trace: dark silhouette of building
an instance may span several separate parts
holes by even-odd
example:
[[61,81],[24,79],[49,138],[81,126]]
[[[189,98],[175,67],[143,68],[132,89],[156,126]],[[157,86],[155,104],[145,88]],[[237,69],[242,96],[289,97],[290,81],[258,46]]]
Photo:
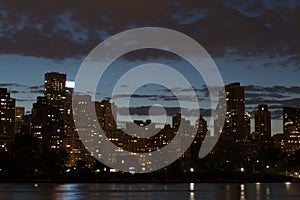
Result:
[[15,134],[21,133],[21,130],[24,123],[24,118],[23,120],[25,113],[25,107],[16,107],[15,110]]
[[176,112],[176,115],[172,117],[172,128],[176,131],[180,131],[177,129],[181,128],[181,131],[186,131],[191,128],[190,125],[191,127],[191,123],[190,121],[185,119],[179,111],[177,114]]
[[181,113],[176,113],[176,115],[172,117],[172,126],[174,129],[178,129],[179,125],[180,127],[181,117]]
[[204,141],[203,140],[206,135],[208,131],[207,125],[207,121],[202,117],[204,116],[200,116],[200,118],[196,120],[195,128],[197,128],[197,136],[195,136],[200,138],[199,142],[200,141]]
[[58,149],[63,148],[63,138],[65,137],[66,133],[65,120],[66,122],[66,104],[67,96],[65,84],[66,82],[66,74],[63,74],[55,72],[49,72],[45,74],[45,82],[44,84],[45,90],[44,94],[46,98],[47,102],[47,135],[46,139],[48,140],[48,145],[53,149]]
[[109,100],[103,100],[100,102],[95,102],[95,105],[97,117],[99,122],[102,129],[107,131],[110,130],[115,130],[117,127],[115,118],[116,120],[117,118],[117,114],[116,112],[117,110],[115,105],[109,102]]
[[[236,82],[238,83],[232,83],[228,85],[225,86],[225,94],[220,94],[220,98],[225,98],[226,105],[227,107],[226,112],[225,123],[222,131],[223,137],[223,138],[232,139],[237,142],[244,141],[250,138],[250,118],[249,114],[245,113],[245,104],[244,87],[240,86],[240,83]],[[219,101],[224,102],[222,99]]]
[[262,141],[270,140],[271,138],[271,114],[269,110],[267,105],[260,105],[259,104],[258,109],[255,113],[255,139]]
[[197,133],[192,144],[189,149],[190,149],[191,153],[191,158],[194,159],[198,158],[198,155],[203,141],[208,132],[207,121],[202,117],[204,116],[199,116],[201,117],[196,120],[195,128],[197,128]]
[[[67,99],[66,103],[65,112],[65,122],[66,134],[64,138],[63,139],[63,150],[68,154],[68,158],[65,161],[65,166],[67,167],[71,167],[75,165],[79,161],[83,161],[84,163],[87,167],[91,167],[95,161],[95,158],[92,157],[91,154],[82,142],[81,138],[78,133],[78,128],[81,129],[85,127],[76,127],[74,121],[73,114],[72,101],[73,89],[71,88],[66,88]],[[77,100],[73,103],[78,105],[75,107],[79,109],[81,104],[87,105],[92,103],[91,98],[90,96],[84,95],[79,98],[77,95]],[[85,112],[85,115],[90,115],[90,113],[84,108],[81,110],[76,110],[77,114],[79,112]],[[94,123],[90,119],[90,123],[85,125],[91,125]]]
[[285,134],[298,133],[300,128],[300,109],[295,107],[283,107],[283,133]]
[[285,152],[289,155],[293,154],[298,150],[300,149],[300,109],[296,107],[283,107],[283,140],[284,142],[282,146]]
[[13,139],[15,132],[15,99],[11,98],[10,95],[5,88],[0,88],[0,149],[2,149],[5,151],[9,151],[10,149],[10,144]]
[[39,96],[41,97],[37,97],[37,102],[33,104],[32,111],[32,134],[36,137],[40,139],[47,137],[47,132],[46,134],[47,128],[47,124],[48,106],[46,97]]
[[45,80],[44,85],[45,89],[44,96],[37,98],[37,102],[33,104],[32,113],[32,134],[39,139],[40,147],[41,152],[50,150],[51,149],[60,152],[66,153],[68,156],[64,161],[65,166],[68,167],[74,166],[79,161],[83,161],[87,166],[91,166],[94,161],[90,154],[82,143],[81,139],[78,134],[77,129],[74,122],[73,115],[72,102],[73,88],[68,86],[66,79],[66,74],[62,74],[57,72],[50,72],[45,74]]

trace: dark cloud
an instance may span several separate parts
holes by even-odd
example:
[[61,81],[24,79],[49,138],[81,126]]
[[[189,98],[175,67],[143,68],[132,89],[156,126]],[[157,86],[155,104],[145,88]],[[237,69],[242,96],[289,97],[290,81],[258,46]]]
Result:
[[0,87],[5,88],[7,88],[9,93],[17,95],[20,94],[24,95],[25,94],[43,94],[44,92],[44,85],[39,85],[31,86],[25,85],[14,83],[0,83]]
[[35,99],[21,99],[17,98],[16,101],[21,102],[34,102],[37,100]]
[[[139,107],[130,107],[129,110],[130,115],[139,115],[148,116],[149,114],[149,110],[150,108],[155,110],[157,110],[157,112],[152,112],[150,113],[156,115],[160,115],[163,113],[159,112],[158,112],[160,109],[160,107],[156,107],[154,106],[151,108],[151,106],[141,106]],[[176,107],[164,107],[164,108],[166,112],[167,116],[174,116],[179,112],[183,113],[182,112],[186,113],[186,116],[184,117],[191,117],[191,116],[195,117],[197,112],[195,110],[191,109]],[[211,110],[209,109],[200,109],[200,114],[205,117],[207,117],[211,116]],[[124,107],[120,108],[118,108],[118,114],[123,115],[127,115],[127,112],[128,108]]]
[[29,86],[28,88],[33,90],[40,89],[44,89],[44,85],[38,85],[36,86]]
[[261,92],[257,93],[253,93],[247,92],[245,93],[245,97],[246,99],[261,98],[274,98],[272,99],[281,98],[288,98],[288,96],[287,95],[283,95],[275,92],[271,93],[266,93],[268,94]]
[[[158,1],[142,0],[129,0],[125,1],[115,0],[93,0],[85,1],[75,0],[71,2],[55,0],[43,0],[39,1],[31,0],[26,1],[16,0],[3,0],[0,4],[0,54],[16,54],[57,59],[72,57],[84,56],[95,46],[109,36],[134,27],[155,26],[174,29],[189,35],[201,44],[214,56],[225,56],[240,55],[242,59],[259,55],[273,58],[284,57],[288,58],[287,63],[300,63],[300,40],[299,36],[300,28],[298,21],[300,17],[300,7],[298,1],[279,1],[271,0],[259,1],[255,0],[243,1],[224,1],[218,0],[214,1],[206,0],[201,1],[189,0],[179,3],[173,0]],[[153,53],[153,58],[161,55]],[[138,56],[127,58],[131,60]],[[142,55],[137,57],[145,59]]]
[[44,90],[42,89],[39,90],[33,89],[29,91],[31,92],[30,93],[43,94],[44,92]]
[[243,86],[245,87],[246,95],[248,92],[249,96],[251,93],[261,93],[265,95],[263,96],[273,95],[277,95],[279,99],[279,97],[284,97],[285,95],[289,95],[300,94],[300,87],[298,86],[293,86],[289,87],[285,86],[275,86],[277,85],[270,87],[257,86],[251,85],[247,85],[249,86]]
[[[179,99],[183,101],[193,101],[197,100],[193,97],[186,95],[178,95],[178,99],[176,96],[172,95],[166,96],[168,95],[154,95],[136,94],[131,94],[133,95],[127,94],[117,94],[119,95],[115,95],[113,98],[117,99],[122,98],[142,99],[147,99],[155,101],[178,101]],[[197,101],[198,100],[199,101],[203,100],[203,98],[198,97]]]
[[25,87],[27,86],[23,85],[15,83],[0,83],[0,87]]
[[21,91],[12,90],[11,89],[10,93],[15,94],[21,93],[19,92]]

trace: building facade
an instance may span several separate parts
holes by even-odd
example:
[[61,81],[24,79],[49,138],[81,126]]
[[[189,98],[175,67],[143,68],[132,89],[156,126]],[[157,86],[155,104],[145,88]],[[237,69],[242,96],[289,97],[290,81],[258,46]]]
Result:
[[255,113],[255,139],[260,141],[264,141],[272,139],[271,138],[271,114],[269,110],[268,111],[268,106],[263,104],[258,106],[258,110]]
[[15,99],[11,98],[10,93],[6,90],[8,89],[0,88],[0,149],[4,150],[5,151],[9,151],[10,149],[10,144],[12,141],[14,137],[15,131]]
[[[220,94],[220,102],[226,102],[226,113],[224,126],[222,130],[222,134],[223,136],[222,138],[233,140],[237,142],[248,140],[250,137],[250,118],[249,114],[245,112],[245,102],[244,87],[239,84],[241,83],[232,83],[230,84],[225,86],[225,94]],[[221,99],[225,97],[225,101]]]

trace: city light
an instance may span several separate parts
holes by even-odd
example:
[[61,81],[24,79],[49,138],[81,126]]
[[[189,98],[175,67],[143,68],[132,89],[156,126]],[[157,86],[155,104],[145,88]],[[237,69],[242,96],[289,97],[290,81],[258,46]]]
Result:
[[75,82],[73,81],[65,81],[65,87],[68,88],[75,88]]

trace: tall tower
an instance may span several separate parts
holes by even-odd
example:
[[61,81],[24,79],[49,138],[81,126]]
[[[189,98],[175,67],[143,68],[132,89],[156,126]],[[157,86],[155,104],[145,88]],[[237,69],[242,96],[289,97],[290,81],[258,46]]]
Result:
[[38,96],[40,97],[37,97],[37,102],[33,104],[32,112],[32,134],[37,138],[42,139],[48,135],[47,132],[47,126],[48,108],[47,101],[46,97],[42,96]]
[[240,86],[240,83],[236,82],[225,86],[225,93],[227,109],[226,114],[226,119],[222,135],[224,132],[236,141],[240,141],[245,140],[249,137],[250,133],[250,130],[249,117],[245,112],[245,106],[244,87]]
[[24,122],[23,120],[25,113],[25,107],[15,107],[15,134],[21,133],[21,129]]
[[7,151],[10,149],[10,143],[14,136],[15,128],[15,99],[11,98],[10,95],[5,88],[0,88],[0,149],[4,149],[2,150]]
[[117,111],[115,104],[110,103],[109,100],[103,100],[100,102],[95,102],[95,105],[97,117],[100,124],[101,128],[106,131],[110,130],[114,130],[117,128],[116,121],[114,118],[115,117],[116,119],[117,115],[116,111]]
[[50,72],[45,74],[45,93],[44,93],[47,103],[47,135],[45,138],[49,146],[53,149],[58,149],[62,148],[63,144],[63,137],[65,137],[66,125],[65,123],[66,119],[66,104],[67,96],[65,84],[66,80],[66,74],[63,74],[55,72]]
[[181,113],[176,113],[176,115],[172,117],[172,127],[176,129],[178,129],[180,125],[181,121]]
[[300,130],[300,108],[294,107],[283,107],[283,133],[285,134],[289,134],[293,132],[299,132]]
[[258,106],[258,110],[255,113],[255,133],[258,134],[259,140],[264,140],[262,141],[269,140],[271,137],[271,114],[268,109],[268,106],[263,104]]
[[64,99],[66,96],[66,90],[65,86],[66,78],[66,74],[62,74],[57,72],[49,72],[45,74],[45,78],[44,85],[45,91],[44,93],[47,98],[48,99],[52,101]]

